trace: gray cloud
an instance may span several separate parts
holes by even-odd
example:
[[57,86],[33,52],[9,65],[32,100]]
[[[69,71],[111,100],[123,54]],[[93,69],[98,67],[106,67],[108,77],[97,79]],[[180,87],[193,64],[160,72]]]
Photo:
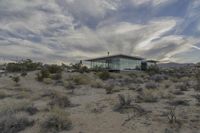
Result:
[[[145,57],[157,59],[163,61],[177,61],[182,62],[190,60],[184,60],[181,55],[193,54],[189,51],[195,51],[200,56],[198,53],[199,49],[199,39],[198,37],[200,29],[199,16],[198,14],[200,2],[196,1],[178,0],[139,0],[67,0],[49,0],[45,1],[37,0],[28,0],[14,1],[0,0],[0,57],[8,60],[18,58],[31,58],[37,60],[49,62],[71,62],[83,59],[105,55],[108,50],[113,54],[123,53],[124,54],[137,55]],[[181,6],[179,11],[175,8],[177,5]],[[190,59],[193,61],[199,61],[196,59]]]

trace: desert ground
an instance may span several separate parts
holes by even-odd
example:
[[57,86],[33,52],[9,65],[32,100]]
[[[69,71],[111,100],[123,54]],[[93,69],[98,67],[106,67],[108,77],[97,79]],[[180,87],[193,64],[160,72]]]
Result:
[[117,73],[99,72],[69,72],[64,70],[58,75],[52,74],[47,78],[40,80],[38,77],[39,70],[28,72],[24,74],[20,72],[8,72],[0,74],[0,133],[82,133],[200,133],[200,95],[198,87],[197,68],[183,68],[174,70],[162,72],[152,73],[140,71],[124,72]]

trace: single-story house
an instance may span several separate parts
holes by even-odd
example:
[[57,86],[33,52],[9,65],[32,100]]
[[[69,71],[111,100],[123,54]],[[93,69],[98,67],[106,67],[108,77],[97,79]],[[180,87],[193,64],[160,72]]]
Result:
[[111,71],[119,71],[134,70],[138,69],[141,70],[145,66],[146,68],[151,65],[156,65],[157,61],[151,60],[147,60],[141,57],[136,56],[132,56],[120,54],[116,55],[110,55],[103,57],[96,58],[84,60],[90,62],[90,68],[94,69],[98,67]]

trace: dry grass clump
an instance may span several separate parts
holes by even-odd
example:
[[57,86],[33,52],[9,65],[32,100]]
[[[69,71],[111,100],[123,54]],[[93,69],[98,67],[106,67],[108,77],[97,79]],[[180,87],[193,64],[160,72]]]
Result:
[[34,124],[34,121],[29,120],[27,117],[20,115],[22,116],[12,115],[4,115],[6,116],[2,116],[0,119],[0,132],[3,133],[16,133],[21,131]]
[[104,84],[102,80],[98,79],[95,79],[91,81],[91,87],[96,88],[103,88],[104,86]]
[[154,90],[143,90],[142,93],[141,91],[137,97],[136,101],[139,102],[144,102],[151,103],[159,101],[158,100],[157,92],[156,94]]
[[63,108],[72,106],[71,105],[71,103],[69,99],[66,95],[58,93],[54,93],[51,98],[52,98],[49,104],[51,107],[57,106]]
[[156,82],[160,82],[164,80],[167,80],[168,78],[166,75],[162,74],[156,74],[152,76],[151,75],[150,79]]
[[51,78],[44,78],[43,81],[45,84],[52,84],[53,82]]
[[132,100],[130,96],[129,95],[127,96],[120,94],[118,95],[119,103],[114,107],[114,111],[123,112],[123,110],[124,110],[130,107]]
[[180,90],[181,91],[188,91],[188,90],[190,86],[191,85],[187,82],[181,82],[177,84],[176,83],[176,88]]
[[200,94],[195,95],[193,96],[197,101],[197,105],[200,105]]
[[151,82],[146,83],[145,86],[147,89],[154,89],[158,88],[159,85],[156,83],[151,81]]
[[74,91],[76,87],[74,83],[75,82],[69,81],[68,82],[64,82],[64,85],[66,89],[71,90],[71,93],[74,94]]
[[113,93],[114,85],[110,84],[112,85],[107,85],[105,88],[106,94],[112,94]]
[[173,106],[180,106],[178,105],[183,106],[189,106],[189,101],[187,100],[172,100],[174,101],[169,101],[168,103]]
[[0,92],[0,100],[5,98],[9,96],[9,94],[8,96],[5,92],[1,91]]
[[19,76],[14,76],[13,78],[12,76],[12,80],[17,84],[15,85],[19,85],[18,82],[19,84],[20,78]]
[[71,80],[77,85],[86,85],[90,84],[91,80],[89,76],[86,74],[77,74],[79,75],[75,75],[71,76],[69,80]]
[[44,120],[40,123],[41,131],[42,132],[52,132],[54,133],[64,131],[70,130],[72,127],[72,123],[70,119],[69,118],[69,114],[63,110],[59,108],[55,108],[51,110],[46,116]]

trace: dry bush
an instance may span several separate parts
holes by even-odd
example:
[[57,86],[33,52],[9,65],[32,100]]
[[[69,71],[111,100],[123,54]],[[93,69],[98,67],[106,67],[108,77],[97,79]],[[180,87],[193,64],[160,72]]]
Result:
[[168,104],[170,104],[172,106],[180,106],[178,105],[183,106],[189,106],[189,101],[185,100],[172,100],[174,101],[169,101]]
[[156,82],[160,82],[164,80],[167,80],[168,78],[166,75],[162,74],[156,74],[152,76],[151,75],[150,79]]
[[181,82],[177,84],[176,85],[175,87],[181,91],[188,91],[188,90],[190,86],[191,85],[187,82]]
[[16,84],[17,86],[20,80],[20,77],[19,76],[16,76],[12,77],[12,79]]
[[8,96],[5,92],[1,91],[0,92],[0,100],[5,98],[9,96],[9,94]]
[[69,107],[71,106],[71,103],[69,99],[66,95],[58,93],[54,93],[51,98],[52,98],[49,104],[51,107],[58,106],[62,108]]
[[60,72],[58,73],[56,73],[51,75],[51,79],[56,80],[61,80],[62,78],[62,73]]
[[34,115],[39,111],[34,105],[30,105],[24,108],[25,113],[26,112],[30,115]]
[[195,89],[198,91],[200,91],[200,69],[198,69],[195,76],[196,76],[196,79],[197,83]]
[[109,72],[108,71],[105,71],[97,73],[97,75],[100,79],[105,80],[109,80],[107,79],[111,78],[111,76]]
[[6,116],[2,116],[0,119],[0,132],[3,133],[16,133],[21,131],[27,128],[28,127],[32,126],[34,123],[35,122],[30,120],[26,117],[24,116],[8,115],[4,115]]
[[200,105],[200,94],[195,95],[193,96],[197,101],[198,102],[197,105]]
[[131,104],[132,100],[130,96],[129,95],[125,96],[126,95],[119,94],[118,96],[119,102],[116,106],[115,104],[114,111],[123,112],[123,110],[129,108]]
[[45,118],[40,124],[41,130],[41,132],[54,132],[52,133],[59,132],[69,130],[72,128],[72,123],[70,119],[69,118],[69,114],[67,113],[63,110],[58,108],[55,108],[49,112]]
[[102,80],[98,79],[95,80],[95,79],[91,81],[91,87],[96,88],[103,88],[104,86],[104,82],[103,84]]
[[80,75],[75,75],[71,76],[71,80],[77,85],[85,85],[90,84],[91,80],[88,76],[87,74],[78,74]]
[[111,85],[106,86],[105,88],[106,94],[112,94],[113,93],[114,85],[111,84]]
[[53,82],[51,78],[44,78],[43,81],[45,84],[52,84]]
[[74,83],[71,81],[67,81],[69,82],[64,82],[64,85],[66,89],[71,90],[71,93],[74,94],[74,92],[75,88],[76,88]]
[[148,89],[154,89],[158,88],[159,85],[157,83],[153,82],[149,82],[145,84],[145,87]]
[[139,102],[149,102],[147,103],[157,102],[158,101],[158,97],[156,92],[153,90],[143,90],[142,93],[141,91],[137,97],[136,101]]

